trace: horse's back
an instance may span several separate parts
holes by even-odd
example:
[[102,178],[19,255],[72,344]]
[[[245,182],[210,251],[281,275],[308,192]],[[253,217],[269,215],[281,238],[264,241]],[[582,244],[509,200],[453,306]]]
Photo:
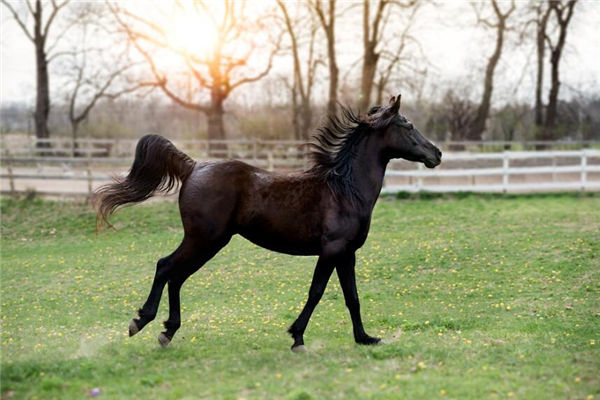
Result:
[[182,187],[180,195],[180,209],[186,234],[213,235],[227,231],[231,234],[239,233],[249,240],[261,246],[280,252],[296,254],[314,254],[319,251],[322,219],[321,210],[322,187],[305,174],[279,174],[263,170],[238,161],[224,161],[199,164]]

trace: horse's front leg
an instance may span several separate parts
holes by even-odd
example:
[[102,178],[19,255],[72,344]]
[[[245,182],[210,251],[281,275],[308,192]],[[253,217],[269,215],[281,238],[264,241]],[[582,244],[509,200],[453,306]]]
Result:
[[322,296],[325,290],[326,286],[333,271],[334,265],[331,260],[321,256],[318,261],[314,272],[312,282],[310,287],[308,299],[302,311],[297,319],[290,327],[288,331],[294,339],[294,343],[291,348],[294,351],[304,351],[304,346],[303,335],[311,315]]
[[359,300],[357,291],[355,275],[355,265],[356,261],[355,256],[353,252],[340,258],[336,265],[336,269],[343,292],[346,304],[349,310],[353,326],[353,330],[355,341],[360,344],[376,344],[380,342],[381,338],[372,337],[367,334],[364,329],[361,317]]

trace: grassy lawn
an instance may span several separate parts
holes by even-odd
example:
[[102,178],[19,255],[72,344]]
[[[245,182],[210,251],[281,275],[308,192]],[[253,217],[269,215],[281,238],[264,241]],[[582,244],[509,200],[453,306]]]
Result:
[[94,215],[87,205],[70,203],[2,200],[1,319],[1,398],[61,399],[90,397],[90,389],[99,388],[99,398],[175,398],[287,399],[510,398],[577,399],[600,398],[600,197],[552,196],[489,198],[476,196],[462,199],[381,200],[376,208],[369,238],[357,257],[357,277],[366,332],[385,338],[385,345],[366,347],[354,345],[349,318],[335,274],[304,335],[309,352],[300,354],[290,352],[291,339],[285,331],[303,307],[316,258],[287,256],[263,250],[237,237],[205,267],[189,279],[182,291],[182,326],[168,349],[159,348],[156,337],[168,312],[166,292],[157,319],[134,338],[127,338],[127,325],[148,294],[157,259],[173,251],[182,236],[176,204],[160,202],[124,209],[113,219],[117,229],[94,234]]

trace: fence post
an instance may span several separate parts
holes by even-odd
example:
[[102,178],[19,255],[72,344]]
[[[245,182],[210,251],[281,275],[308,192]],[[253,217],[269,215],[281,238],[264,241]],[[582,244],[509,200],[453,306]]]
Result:
[[555,156],[553,157],[552,158],[552,165],[553,169],[552,174],[552,182],[556,182],[556,173],[557,161],[557,157]]
[[92,195],[93,187],[93,178],[91,168],[91,152],[88,152],[87,170],[86,172],[87,176],[88,190],[88,195],[90,196]]
[[258,139],[256,138],[254,138],[252,143],[252,147],[253,161],[256,163],[258,156]]
[[507,193],[508,189],[509,179],[509,152],[504,150],[503,155],[503,183],[502,181],[503,187],[503,193]]
[[13,173],[12,168],[12,162],[10,153],[8,148],[9,147],[5,148],[5,154],[7,170],[9,180],[9,184],[10,194],[13,195],[15,194],[15,189]]
[[35,153],[35,149],[37,145],[36,138],[34,135],[33,137],[29,137],[28,144],[28,148],[30,156],[33,157],[37,156],[37,153]]
[[423,165],[422,163],[418,163],[417,165],[418,171],[419,174],[417,178],[417,182],[416,186],[417,192],[420,192],[422,190],[423,186],[423,179],[420,173],[423,169]]
[[586,187],[587,175],[587,170],[586,172],[587,166],[587,152],[584,148],[581,152],[581,191],[585,191]]
[[274,171],[274,159],[272,150],[271,150],[267,152],[268,164],[268,171]]

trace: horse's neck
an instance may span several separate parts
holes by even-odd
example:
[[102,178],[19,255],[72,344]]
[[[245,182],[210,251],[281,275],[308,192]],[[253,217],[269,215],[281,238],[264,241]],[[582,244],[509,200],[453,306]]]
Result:
[[376,139],[367,138],[365,143],[357,152],[357,156],[351,161],[354,163],[352,168],[354,184],[355,188],[360,194],[363,206],[371,212],[378,198],[383,185],[383,181],[388,160],[381,156],[381,148]]

